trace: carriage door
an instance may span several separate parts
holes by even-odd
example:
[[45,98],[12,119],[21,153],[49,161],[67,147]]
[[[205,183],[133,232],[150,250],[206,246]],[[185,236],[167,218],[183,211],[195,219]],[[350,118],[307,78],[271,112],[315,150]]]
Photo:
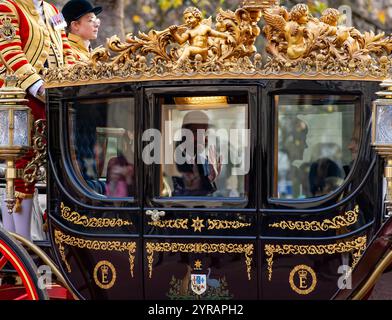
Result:
[[220,86],[194,87],[152,88],[145,90],[146,108],[146,125],[143,135],[143,160],[145,167],[144,247],[145,299],[257,299],[256,246],[256,216],[255,195],[257,191],[255,180],[256,173],[253,168],[256,127],[253,123],[256,118],[257,88],[246,86]]

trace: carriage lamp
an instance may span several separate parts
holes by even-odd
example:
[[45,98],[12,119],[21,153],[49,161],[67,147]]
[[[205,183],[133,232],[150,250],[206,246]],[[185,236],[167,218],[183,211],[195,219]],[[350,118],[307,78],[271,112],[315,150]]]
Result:
[[376,94],[380,97],[374,102],[373,109],[372,145],[378,154],[385,159],[386,162],[384,174],[387,182],[387,193],[385,201],[387,213],[387,217],[392,217],[392,78],[383,82],[380,86],[384,89]]
[[25,99],[25,91],[15,86],[18,80],[14,75],[7,75],[5,80],[6,84],[0,91],[0,159],[5,160],[6,164],[5,179],[6,177],[6,193],[5,201],[9,213],[12,213],[16,202],[15,195],[14,180],[21,175],[15,167],[15,161],[27,153],[31,147],[31,138],[32,118],[30,109],[27,105],[28,100]]

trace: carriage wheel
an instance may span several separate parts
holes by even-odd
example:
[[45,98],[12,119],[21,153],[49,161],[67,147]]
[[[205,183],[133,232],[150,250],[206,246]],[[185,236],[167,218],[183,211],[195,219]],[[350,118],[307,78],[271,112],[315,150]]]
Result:
[[38,276],[37,269],[33,261],[24,248],[11,237],[5,230],[0,228],[0,273],[6,269],[12,268],[13,273],[21,283],[17,285],[4,284],[0,285],[0,300],[44,300],[48,299],[46,291],[39,288],[38,285]]

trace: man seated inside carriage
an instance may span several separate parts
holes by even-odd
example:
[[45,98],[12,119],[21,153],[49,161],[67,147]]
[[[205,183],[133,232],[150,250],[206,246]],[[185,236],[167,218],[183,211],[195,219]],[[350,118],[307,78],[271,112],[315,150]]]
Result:
[[184,140],[179,143],[179,148],[176,149],[175,160],[178,172],[181,174],[181,177],[173,177],[174,192],[173,193],[174,196],[206,196],[211,195],[217,190],[216,181],[220,174],[222,169],[221,158],[217,154],[215,146],[211,146],[207,150],[208,138],[205,134],[209,127],[209,118],[203,111],[191,111],[185,115],[182,126],[182,130],[188,130],[193,139],[190,144],[190,148],[186,148],[186,141]]

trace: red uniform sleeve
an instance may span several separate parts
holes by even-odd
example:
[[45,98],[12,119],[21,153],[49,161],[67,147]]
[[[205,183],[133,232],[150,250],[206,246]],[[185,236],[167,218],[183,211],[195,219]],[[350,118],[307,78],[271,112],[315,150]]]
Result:
[[12,70],[15,75],[19,78],[19,85],[22,89],[26,90],[37,81],[41,79],[40,75],[35,70],[29,62],[22,48],[22,44],[20,36],[19,17],[16,8],[12,3],[0,2],[0,52],[2,59],[1,64],[5,66],[8,70]]

